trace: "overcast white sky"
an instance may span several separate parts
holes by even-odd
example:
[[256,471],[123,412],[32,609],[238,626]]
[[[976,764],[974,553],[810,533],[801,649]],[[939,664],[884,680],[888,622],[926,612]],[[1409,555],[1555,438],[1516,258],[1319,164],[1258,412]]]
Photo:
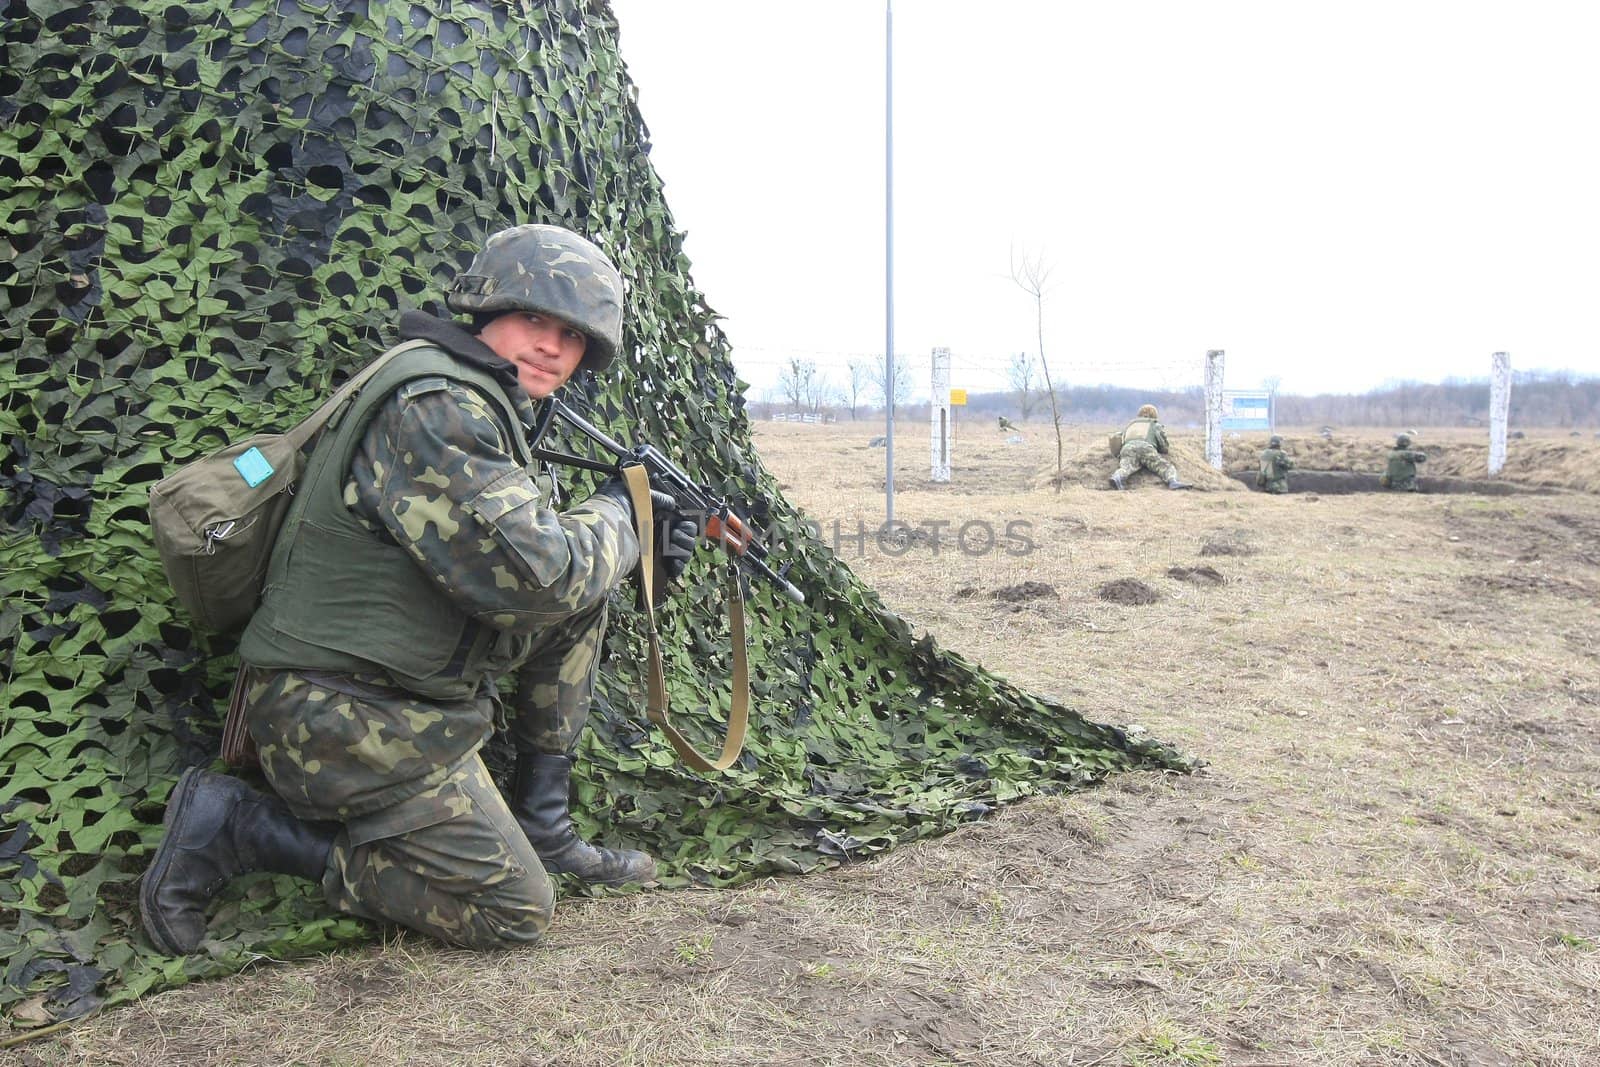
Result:
[[[1052,263],[1043,349],[1059,379],[1178,387],[1199,383],[1206,349],[1227,350],[1227,386],[1248,389],[1277,374],[1288,392],[1360,391],[1390,380],[1486,376],[1492,351],[1509,350],[1513,366],[1600,374],[1600,2],[1104,0],[1097,2],[894,0],[895,350],[914,364],[921,396],[931,347],[952,348],[955,387],[1001,389],[1010,355],[1039,349],[1031,301],[1008,277],[1012,249]],[[884,0],[612,0],[627,63],[697,283],[724,319],[737,366],[757,399],[791,353],[813,360],[838,383],[850,358],[881,360],[884,349]]]

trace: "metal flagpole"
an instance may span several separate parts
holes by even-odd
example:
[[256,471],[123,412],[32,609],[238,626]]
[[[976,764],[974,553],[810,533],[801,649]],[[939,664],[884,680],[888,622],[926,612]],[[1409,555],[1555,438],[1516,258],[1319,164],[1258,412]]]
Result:
[[886,197],[885,276],[886,326],[885,379],[886,430],[886,525],[894,522],[894,396],[895,392],[894,355],[893,248],[893,155],[892,0],[885,0],[886,48],[885,70],[886,78],[886,127],[885,150]]

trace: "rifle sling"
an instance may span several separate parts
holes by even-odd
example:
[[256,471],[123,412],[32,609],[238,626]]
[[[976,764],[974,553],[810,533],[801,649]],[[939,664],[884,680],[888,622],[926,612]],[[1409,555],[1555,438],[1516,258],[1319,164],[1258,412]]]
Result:
[[732,691],[727,730],[720,757],[708,760],[668,719],[668,697],[655,614],[655,596],[660,577],[654,546],[654,519],[647,472],[642,464],[631,464],[620,469],[632,499],[640,548],[640,581],[648,644],[646,717],[660,728],[684,764],[697,771],[724,771],[731,767],[740,755],[747,732],[749,704],[749,669],[742,590],[736,567],[730,571],[726,593],[730,622],[733,663]]

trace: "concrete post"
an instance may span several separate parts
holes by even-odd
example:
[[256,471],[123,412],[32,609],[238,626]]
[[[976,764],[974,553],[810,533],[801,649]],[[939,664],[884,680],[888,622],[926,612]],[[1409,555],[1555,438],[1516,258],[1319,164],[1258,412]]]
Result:
[[931,482],[948,483],[951,477],[952,426],[952,408],[950,402],[950,381],[951,353],[949,348],[933,348],[932,353],[931,392]]
[[1212,467],[1220,471],[1223,466],[1222,435],[1224,367],[1224,350],[1208,350],[1206,355],[1205,374],[1205,393],[1206,459]]
[[1506,457],[1509,402],[1511,387],[1511,375],[1509,353],[1497,352],[1492,355],[1491,368],[1491,390],[1489,416],[1490,422],[1490,437],[1487,474],[1492,477],[1498,475],[1503,469]]

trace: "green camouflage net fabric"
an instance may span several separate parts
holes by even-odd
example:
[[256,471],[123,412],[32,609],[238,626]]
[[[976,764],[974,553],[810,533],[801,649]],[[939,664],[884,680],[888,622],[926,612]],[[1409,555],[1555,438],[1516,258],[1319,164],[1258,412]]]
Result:
[[[1074,787],[1129,766],[1184,767],[1181,756],[1027,693],[917,637],[804,528],[756,457],[726,341],[691,279],[617,45],[618,24],[600,1],[250,0],[108,4],[0,0],[0,294],[7,318],[0,344],[0,1014],[4,1035],[208,974],[371,937],[371,926],[329,912],[308,883],[256,875],[228,888],[202,952],[184,960],[160,957],[139,933],[135,884],[159,837],[166,794],[183,767],[215,759],[236,639],[193,630],[175,605],[152,546],[145,509],[149,485],[178,464],[256,430],[288,427],[391,340],[399,308],[444,312],[441,293],[490,231],[527,221],[566,224],[608,250],[628,284],[624,352],[601,382],[567,390],[573,402],[620,437],[658,442],[693,474],[750,508],[784,549],[805,607],[753,590],[752,652],[757,721],[741,766],[713,781],[687,772],[640,716],[642,638],[626,592],[620,592],[600,705],[581,754],[580,829],[652,850],[669,885],[728,885],[771,872],[806,872],[950,828],[1022,795]],[[719,741],[731,664],[717,568],[703,551],[665,615],[665,643],[679,722],[707,750]]]

